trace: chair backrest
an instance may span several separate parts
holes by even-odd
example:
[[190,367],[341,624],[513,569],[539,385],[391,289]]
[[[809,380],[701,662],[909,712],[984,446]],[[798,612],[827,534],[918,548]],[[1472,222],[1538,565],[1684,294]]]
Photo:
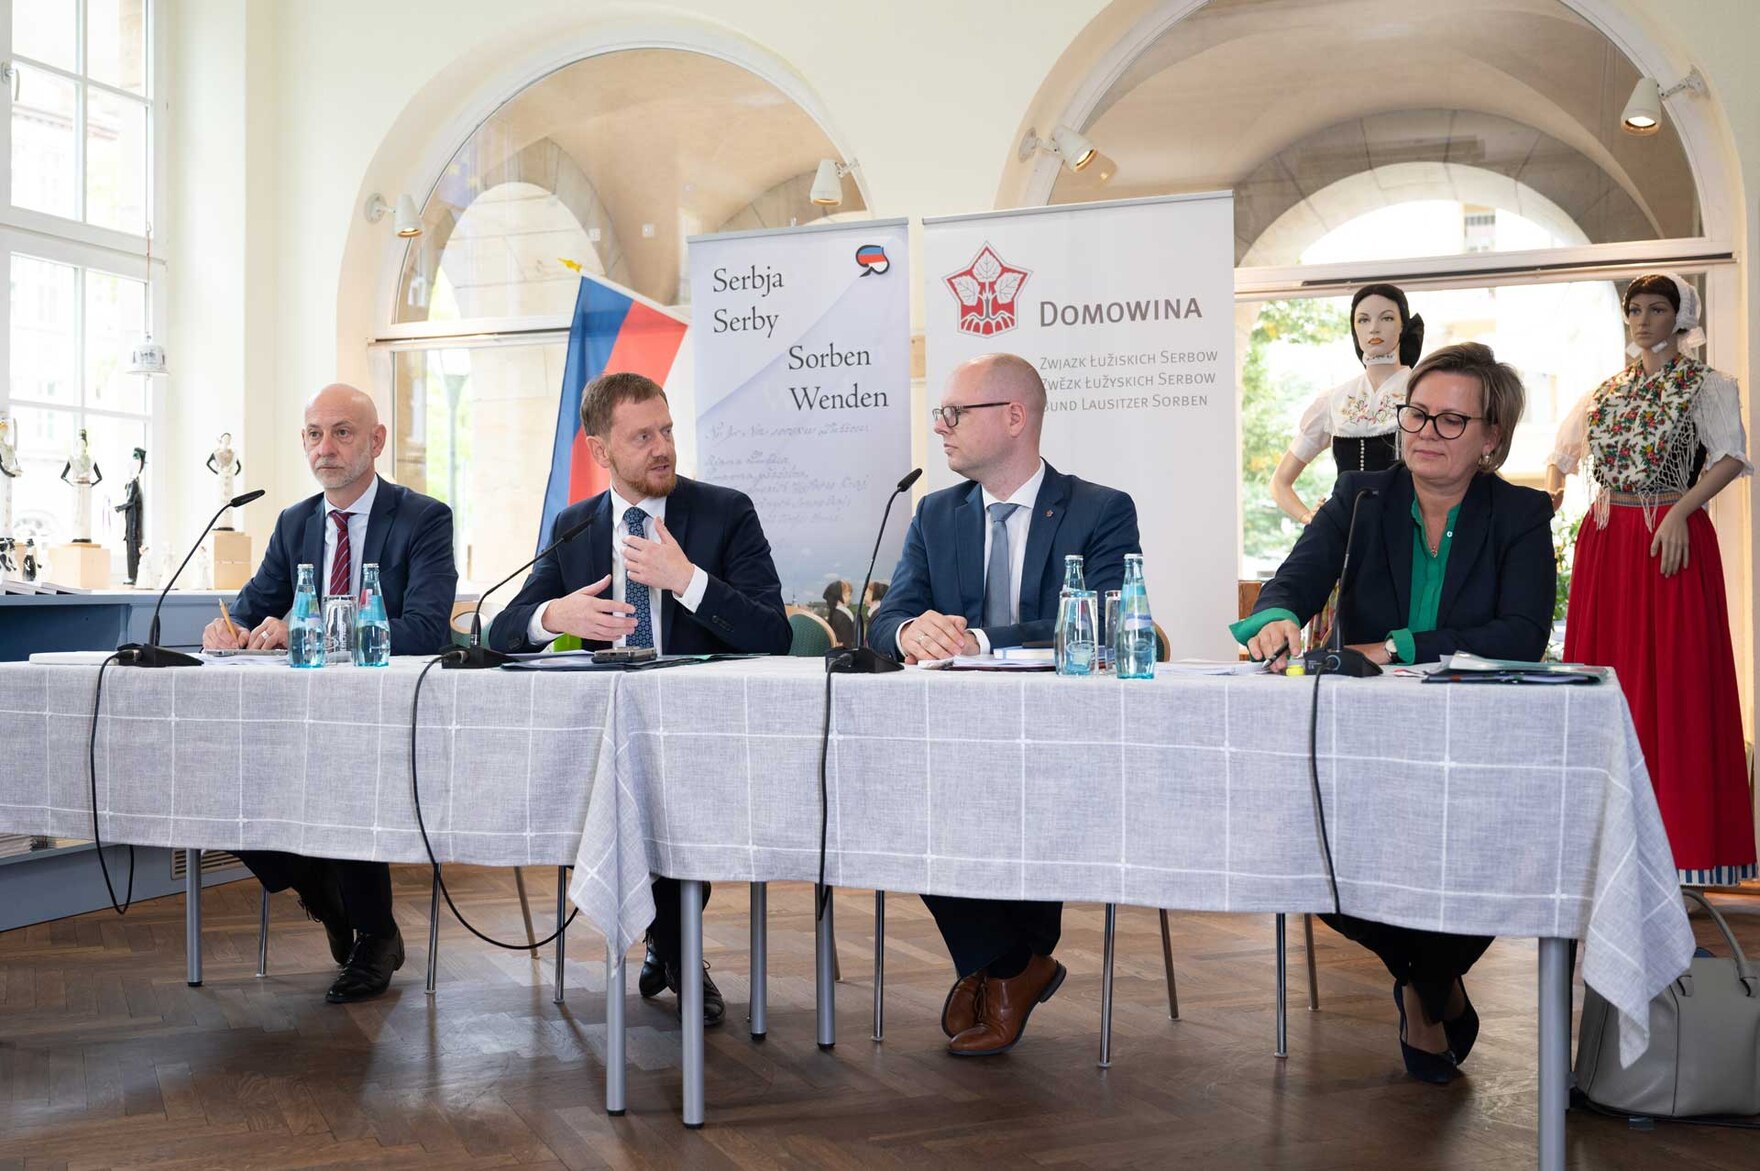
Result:
[[826,620],[803,608],[793,607],[787,612],[792,638],[789,652],[790,656],[813,657],[823,657],[833,646],[835,641],[832,629]]
[[1264,583],[1257,580],[1237,580],[1237,618],[1244,619],[1250,616],[1257,601]]
[[1166,663],[1171,661],[1171,644],[1163,628],[1157,621],[1153,625],[1156,642],[1156,662]]

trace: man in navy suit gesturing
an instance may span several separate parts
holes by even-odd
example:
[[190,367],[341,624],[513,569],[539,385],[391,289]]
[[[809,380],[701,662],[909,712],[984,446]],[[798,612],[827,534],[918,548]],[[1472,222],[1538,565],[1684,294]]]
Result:
[[[218,618],[203,631],[203,648],[279,649],[287,646],[286,616],[292,604],[299,564],[313,564],[320,591],[359,597],[364,564],[378,563],[394,655],[435,654],[449,639],[449,621],[457,586],[451,510],[446,504],[379,478],[373,466],[387,439],[372,399],[354,387],[336,383],[321,390],[307,405],[301,439],[310,468],[325,491],[282,511],[257,572],[239,593],[232,607],[233,626]],[[333,959],[344,968],[325,996],[333,1004],[379,996],[404,958],[403,943],[393,916],[389,867],[381,862],[315,859],[274,851],[241,851],[238,855],[271,892],[293,886],[307,912],[325,926]]]
[[[966,482],[926,495],[913,518],[889,589],[869,629],[869,644],[877,651],[913,663],[1052,639],[1066,555],[1083,556],[1086,586],[1100,593],[1122,586],[1125,554],[1140,552],[1135,506],[1128,494],[1062,474],[1043,461],[1039,448],[1046,407],[1045,386],[1031,363],[1013,354],[990,354],[963,363],[951,376],[939,407],[931,412],[949,464]],[[941,1024],[955,1056],[983,1056],[1005,1052],[1018,1042],[1032,1009],[1055,993],[1066,972],[1051,956],[1061,931],[1061,903],[926,896],[959,974],[945,1001]]]
[[[586,647],[650,646],[667,655],[731,652],[787,654],[792,639],[771,552],[751,500],[743,493],[677,476],[672,421],[663,388],[640,373],[614,372],[597,377],[582,391],[581,416],[589,454],[610,473],[610,489],[558,513],[547,540],[590,518],[589,529],[539,560],[514,601],[492,622],[489,641],[499,651],[524,652],[542,649],[563,633],[578,636]],[[656,910],[638,983],[642,996],[654,997],[665,987],[678,993],[680,947],[679,890],[677,881],[657,876],[652,884]],[[726,1012],[723,996],[704,973],[705,1023],[718,1024]]]

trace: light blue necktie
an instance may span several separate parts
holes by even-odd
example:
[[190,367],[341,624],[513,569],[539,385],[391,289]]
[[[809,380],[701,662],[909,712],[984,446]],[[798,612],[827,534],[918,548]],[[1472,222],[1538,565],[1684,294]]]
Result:
[[[629,580],[626,571],[625,588],[625,601],[633,606],[636,628],[625,640],[625,645],[631,647],[654,647],[650,602],[650,591],[648,587]],[[623,517],[629,536],[646,538],[645,525],[648,515],[641,508],[629,507]]]
[[1013,625],[1011,591],[1011,554],[1007,523],[1011,515],[1021,506],[1016,504],[1000,502],[988,506],[991,529],[990,536],[991,544],[985,584],[984,629],[990,630]]

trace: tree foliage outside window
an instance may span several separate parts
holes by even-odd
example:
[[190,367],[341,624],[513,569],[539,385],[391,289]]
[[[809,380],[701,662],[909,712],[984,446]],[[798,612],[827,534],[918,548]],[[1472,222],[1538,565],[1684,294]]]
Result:
[[[1289,443],[1302,408],[1324,388],[1313,379],[1299,376],[1272,377],[1270,356],[1274,346],[1342,346],[1348,338],[1347,313],[1335,303],[1315,299],[1269,301],[1262,306],[1251,333],[1242,376],[1241,434],[1242,444],[1243,577],[1268,577],[1289,551],[1300,534],[1300,526],[1287,518],[1270,498],[1271,479]],[[1330,453],[1324,453],[1306,468],[1295,484],[1303,499],[1315,507],[1330,490],[1336,475]]]

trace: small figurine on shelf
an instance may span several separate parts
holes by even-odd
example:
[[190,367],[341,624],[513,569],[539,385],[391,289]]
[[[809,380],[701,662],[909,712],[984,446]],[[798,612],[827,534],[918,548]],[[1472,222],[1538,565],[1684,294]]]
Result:
[[78,544],[92,544],[92,489],[104,479],[100,468],[91,454],[87,430],[83,428],[79,432],[79,445],[64,465],[59,479],[76,489],[75,534],[72,541]]
[[17,457],[14,425],[10,416],[0,415],[0,573],[12,573],[15,567],[11,556],[16,546],[13,530],[13,492],[12,481],[20,477],[23,471]]
[[[232,445],[232,435],[228,432],[220,435],[218,444],[207,460],[206,467],[220,478],[220,494],[223,503],[228,502],[236,495],[235,478],[242,470],[242,463],[238,459]],[[214,528],[218,531],[232,531],[231,511],[229,507],[223,511],[220,521]]]
[[123,502],[114,506],[114,511],[124,514],[126,573],[125,584],[136,585],[139,575],[143,537],[144,501],[141,483],[146,457],[145,448],[135,447],[132,453],[137,465],[133,476],[126,485]]
[[17,568],[13,560],[14,540],[10,535],[0,537],[0,575],[13,573]]
[[22,562],[22,569],[23,579],[27,582],[34,582],[37,577],[39,568],[37,548],[34,538],[27,538],[25,545]]

